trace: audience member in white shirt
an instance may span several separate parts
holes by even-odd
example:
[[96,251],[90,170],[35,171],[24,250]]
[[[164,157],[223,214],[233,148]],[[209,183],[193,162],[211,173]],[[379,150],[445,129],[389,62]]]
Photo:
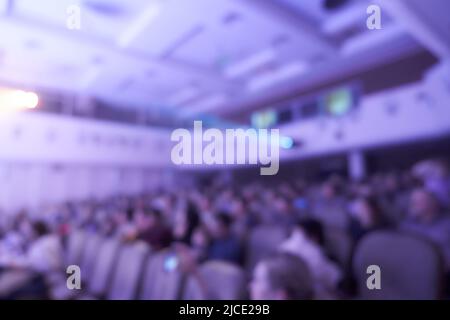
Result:
[[314,279],[316,296],[320,296],[323,298],[332,297],[341,278],[341,272],[335,263],[329,260],[323,251],[322,246],[324,241],[323,236],[323,232],[321,224],[315,220],[311,219],[306,219],[297,224],[291,235],[280,247],[281,251],[293,254],[303,259],[308,266]]

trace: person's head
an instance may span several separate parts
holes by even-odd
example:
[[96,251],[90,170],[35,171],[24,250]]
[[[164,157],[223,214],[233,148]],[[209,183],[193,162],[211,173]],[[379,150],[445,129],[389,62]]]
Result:
[[198,248],[204,248],[208,246],[210,240],[209,238],[209,234],[205,226],[204,225],[200,225],[193,231],[191,243],[193,247]]
[[139,230],[147,230],[147,229],[156,227],[160,225],[162,221],[162,214],[159,210],[155,209],[146,208],[146,209],[137,211],[135,216],[136,220],[136,225]]
[[313,298],[313,284],[312,277],[308,268],[304,261],[299,257],[286,253],[279,253],[256,264],[253,274],[253,278],[250,284],[250,292],[252,300],[308,300]]
[[290,203],[287,198],[286,198],[282,196],[278,196],[274,202],[274,207],[278,214],[287,214],[292,213],[292,209]]
[[231,214],[236,218],[244,217],[247,212],[245,204],[242,198],[237,198],[231,204],[231,209],[230,207]]
[[433,219],[439,212],[439,204],[436,198],[433,193],[423,188],[418,188],[412,192],[410,199],[409,208],[409,213],[411,217],[420,221],[427,221]]
[[135,209],[131,206],[126,209],[126,215],[127,221],[132,221],[134,217],[135,211]]
[[39,238],[46,235],[50,233],[50,231],[47,225],[42,221],[37,221],[32,224],[32,226],[33,234],[35,238]]
[[337,185],[334,183],[330,181],[323,184],[321,189],[322,195],[325,199],[331,199],[337,196],[338,191],[337,189]]
[[118,226],[126,224],[128,222],[128,218],[127,214],[125,210],[118,210],[114,212],[113,217],[114,224]]
[[382,190],[386,193],[393,193],[398,192],[400,186],[398,177],[395,174],[391,173],[384,177],[383,186],[384,190]]
[[294,228],[294,232],[300,232],[306,237],[320,246],[323,246],[325,242],[324,233],[322,224],[318,221],[314,219],[308,218],[307,218],[300,220],[297,224],[295,230]]
[[361,225],[366,227],[370,227],[378,223],[381,219],[381,210],[376,199],[370,196],[360,196],[355,199],[352,204],[351,210],[351,214]]
[[211,234],[213,238],[222,238],[226,237],[230,234],[233,221],[232,217],[228,214],[223,212],[219,212],[221,213],[216,214],[214,218],[214,222],[212,227],[211,230]]

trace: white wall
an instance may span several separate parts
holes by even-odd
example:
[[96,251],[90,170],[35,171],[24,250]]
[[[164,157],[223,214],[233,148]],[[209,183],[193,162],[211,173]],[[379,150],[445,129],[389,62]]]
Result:
[[145,168],[123,168],[111,166],[70,165],[66,164],[43,164],[0,162],[0,209],[10,212],[15,212],[23,208],[35,209],[47,205],[59,204],[68,200],[81,200],[89,198],[101,199],[116,194],[134,194],[153,189],[157,187],[166,185],[169,171],[160,169],[156,170]]
[[0,113],[0,160],[21,161],[58,162],[64,163],[111,164],[128,166],[132,165],[136,166],[155,167],[166,165],[170,159],[169,131],[149,128],[140,128],[110,123],[52,115],[40,113],[22,112],[23,113],[5,114]]
[[119,193],[133,194],[163,185],[168,181],[169,172],[165,169],[170,160],[170,131],[147,128],[136,128],[111,123],[95,122],[90,120],[69,118],[45,114],[25,112],[5,115],[0,113],[0,210],[12,212],[25,208],[37,208],[43,205],[57,204],[67,200],[79,200],[91,197],[102,198]]

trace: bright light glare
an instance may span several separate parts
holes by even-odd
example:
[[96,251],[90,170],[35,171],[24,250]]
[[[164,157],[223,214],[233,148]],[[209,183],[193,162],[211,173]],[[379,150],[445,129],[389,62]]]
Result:
[[284,149],[291,149],[294,145],[294,141],[291,137],[287,137],[285,136],[280,138],[280,146]]
[[33,92],[28,92],[20,90],[15,90],[5,89],[0,91],[0,111],[14,111],[26,109],[33,109],[37,107],[39,102],[39,98],[37,94]]

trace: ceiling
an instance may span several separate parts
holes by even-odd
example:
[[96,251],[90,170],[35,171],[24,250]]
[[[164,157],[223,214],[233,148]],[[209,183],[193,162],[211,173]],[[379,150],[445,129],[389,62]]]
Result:
[[[447,55],[449,46],[445,35],[436,31],[443,31],[449,20],[443,12],[449,12],[450,2],[443,0],[430,0],[428,6],[419,5],[420,1],[388,0],[370,1],[366,0],[328,1],[329,4],[345,2],[341,8],[327,9],[324,5],[324,0],[105,0],[0,0],[0,83],[37,88],[47,88],[96,97],[123,107],[166,109],[181,117],[203,113],[222,116],[236,112],[247,106],[308,85],[380,65],[426,48],[440,55]],[[367,6],[373,2],[382,4],[382,30],[369,30],[366,26]],[[417,24],[417,11],[424,13]],[[434,20],[432,25],[425,23]]]

